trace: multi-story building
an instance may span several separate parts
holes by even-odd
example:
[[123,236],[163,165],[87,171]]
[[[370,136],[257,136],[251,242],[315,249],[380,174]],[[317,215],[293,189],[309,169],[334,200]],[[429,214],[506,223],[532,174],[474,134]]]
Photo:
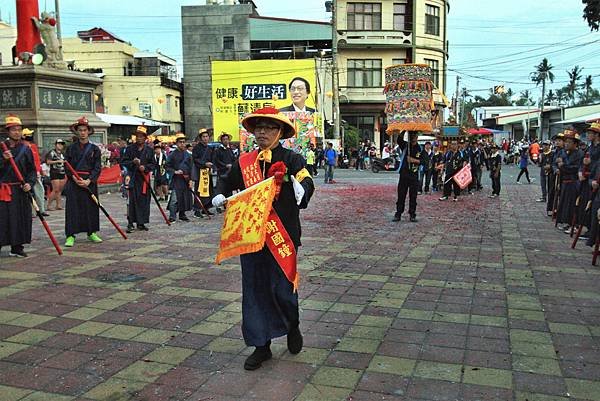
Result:
[[13,64],[12,52],[16,42],[17,36],[17,31],[15,27],[5,22],[0,19],[0,66],[5,66]]
[[[331,23],[259,16],[255,2],[251,0],[240,0],[238,5],[231,1],[226,1],[222,4],[214,4],[209,0],[206,5],[190,6],[181,7],[184,81],[186,97],[185,108],[186,134],[195,135],[199,128],[213,126],[212,108],[211,61],[220,60],[294,59],[317,58],[330,55],[332,34]],[[318,61],[316,65],[325,65]]]
[[63,38],[63,56],[74,68],[82,71],[94,73],[103,78],[103,84],[98,93],[99,98],[96,105],[96,112],[114,115],[139,117],[160,122],[168,125],[171,132],[182,130],[182,85],[177,74],[176,61],[160,53],[141,52],[135,47],[114,35],[100,28],[94,28],[88,31],[80,31],[77,38]]
[[342,118],[345,122],[358,128],[363,139],[370,139],[382,144],[387,138],[385,132],[386,126],[384,110],[385,100],[383,89],[385,82],[385,67],[396,64],[415,63],[428,64],[433,70],[432,80],[437,88],[434,92],[436,107],[434,123],[434,130],[441,126],[445,104],[446,70],[448,47],[446,36],[446,26],[449,4],[447,0],[388,0],[378,1],[372,0],[364,2],[337,0],[338,61],[340,93],[340,109]]

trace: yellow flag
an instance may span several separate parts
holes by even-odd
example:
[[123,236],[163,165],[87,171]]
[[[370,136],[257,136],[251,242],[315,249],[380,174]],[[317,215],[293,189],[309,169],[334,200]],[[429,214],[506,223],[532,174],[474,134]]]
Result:
[[210,170],[206,168],[205,170],[204,168],[199,170],[199,180],[198,193],[200,197],[209,197],[210,195],[209,189],[210,185],[210,180],[209,173],[210,175]]
[[267,221],[271,211],[276,189],[276,185],[273,178],[271,177],[229,198],[222,228],[219,250],[216,257],[216,264],[231,257],[259,251],[264,247],[266,235]]

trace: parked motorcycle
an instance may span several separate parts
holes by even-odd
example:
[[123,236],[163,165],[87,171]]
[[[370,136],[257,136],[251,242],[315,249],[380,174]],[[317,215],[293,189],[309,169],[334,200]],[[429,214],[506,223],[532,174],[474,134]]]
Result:
[[393,158],[389,158],[385,159],[377,158],[376,157],[371,159],[371,168],[372,172],[377,173],[380,171],[393,171],[397,169],[397,161]]

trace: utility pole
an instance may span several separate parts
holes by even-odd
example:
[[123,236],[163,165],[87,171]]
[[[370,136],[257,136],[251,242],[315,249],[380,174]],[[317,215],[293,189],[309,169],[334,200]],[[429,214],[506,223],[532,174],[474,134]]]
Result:
[[462,95],[461,110],[461,114],[460,112],[461,118],[461,124],[459,125],[462,125],[462,121],[465,119],[464,112],[465,105],[467,93],[467,89],[468,88],[464,87],[462,89]]
[[62,46],[63,48],[61,29],[61,21],[59,9],[59,0],[55,0],[55,11],[56,25],[57,37],[61,54],[62,54]]
[[338,75],[337,44],[338,41],[337,36],[337,0],[333,0],[332,5],[332,81],[333,96],[332,99],[333,103],[334,139],[340,139],[340,144],[343,150],[343,137],[340,136],[340,127],[341,119],[339,103],[339,86]]
[[460,126],[459,113],[459,107],[458,109],[459,103],[459,92],[460,76],[457,75],[456,80],[456,87],[454,103],[454,110],[456,121]]

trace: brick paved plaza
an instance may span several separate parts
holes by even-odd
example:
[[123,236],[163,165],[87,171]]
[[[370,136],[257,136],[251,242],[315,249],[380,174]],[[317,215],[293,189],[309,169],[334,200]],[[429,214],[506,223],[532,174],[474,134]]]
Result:
[[[526,401],[600,400],[600,268],[591,266],[591,250],[582,244],[572,251],[568,235],[558,232],[535,199],[539,196],[538,184],[514,186],[515,170],[507,170],[501,199],[487,199],[489,179],[485,193],[463,198],[457,203],[440,203],[435,195],[419,196],[418,225],[406,222],[392,223],[397,174],[337,171],[337,185],[323,185],[320,175],[311,207],[303,213],[303,247],[300,252],[301,288],[301,324],[306,348],[297,356],[287,353],[284,337],[274,342],[274,358],[252,373],[242,369],[249,351],[241,337],[241,278],[237,259],[218,267],[213,264],[222,217],[165,226],[153,206],[150,233],[136,232],[126,242],[102,219],[103,244],[94,245],[79,237],[75,247],[58,257],[36,221],[29,259],[11,259],[4,248],[0,260],[0,401],[135,400],[167,400],[220,401],[437,400]],[[124,202],[117,194],[101,196],[108,209],[123,223]],[[60,241],[64,241],[62,214],[53,211],[49,221]]]

